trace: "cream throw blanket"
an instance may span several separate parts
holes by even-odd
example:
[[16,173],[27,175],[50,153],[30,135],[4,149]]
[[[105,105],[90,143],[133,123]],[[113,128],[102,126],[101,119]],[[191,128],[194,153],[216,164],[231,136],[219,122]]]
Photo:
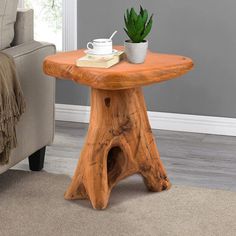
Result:
[[0,164],[8,164],[11,149],[15,148],[17,144],[16,133],[15,127],[17,122],[18,122],[20,117],[25,110],[25,104],[22,91],[20,85],[16,70],[16,67],[13,58],[1,52],[0,53]]

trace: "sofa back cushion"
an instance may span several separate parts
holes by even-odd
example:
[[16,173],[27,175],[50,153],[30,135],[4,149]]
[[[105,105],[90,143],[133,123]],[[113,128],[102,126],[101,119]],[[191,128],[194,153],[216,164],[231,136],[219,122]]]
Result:
[[16,20],[16,19],[18,0],[0,0],[0,50],[1,50],[10,46],[11,42],[13,41],[14,35],[14,24]]

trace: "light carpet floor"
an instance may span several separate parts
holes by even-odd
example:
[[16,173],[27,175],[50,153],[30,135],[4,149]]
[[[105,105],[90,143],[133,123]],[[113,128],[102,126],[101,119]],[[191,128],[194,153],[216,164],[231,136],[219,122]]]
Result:
[[11,170],[1,175],[0,182],[0,236],[18,236],[25,235],[30,236],[34,235],[39,236],[58,236],[62,235],[69,236],[120,236],[124,235],[145,236],[191,235],[222,236],[232,236],[236,235],[236,193],[219,190],[212,190],[201,188],[195,188],[183,186],[173,186],[171,190],[160,193],[151,193],[147,192],[141,179],[134,177],[129,178],[118,185],[112,192],[109,206],[106,210],[102,211],[93,210],[88,201],[67,201],[63,199],[63,194],[71,179],[64,175],[57,175],[44,172],[35,173],[13,170]]

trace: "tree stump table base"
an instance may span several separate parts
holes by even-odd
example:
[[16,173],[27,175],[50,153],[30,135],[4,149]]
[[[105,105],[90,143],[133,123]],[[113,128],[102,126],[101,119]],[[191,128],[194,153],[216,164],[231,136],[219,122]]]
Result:
[[89,127],[85,145],[81,153],[77,168],[71,183],[65,195],[65,199],[71,200],[74,199],[90,199],[92,206],[96,209],[103,209],[107,207],[111,190],[118,182],[126,177],[137,173],[143,176],[144,182],[150,191],[159,192],[170,188],[170,183],[159,155],[148,119],[147,115],[145,102],[141,88],[136,88],[121,90],[102,90],[92,88],[91,97],[91,114]]

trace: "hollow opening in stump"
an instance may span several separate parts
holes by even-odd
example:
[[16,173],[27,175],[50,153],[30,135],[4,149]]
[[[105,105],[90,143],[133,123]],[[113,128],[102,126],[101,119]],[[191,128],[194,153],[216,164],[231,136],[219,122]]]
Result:
[[118,147],[115,147],[111,148],[109,152],[108,151],[107,164],[108,182],[109,186],[113,184],[122,173],[122,167],[125,163],[125,157],[123,152],[121,148],[117,146]]

